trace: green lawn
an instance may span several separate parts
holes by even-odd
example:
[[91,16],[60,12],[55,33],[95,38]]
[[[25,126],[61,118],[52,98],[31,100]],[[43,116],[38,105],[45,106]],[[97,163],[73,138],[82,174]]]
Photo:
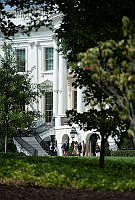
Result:
[[128,158],[108,157],[105,160],[105,169],[100,169],[98,165],[99,163],[99,158],[95,157],[49,157],[23,156],[10,154],[4,155],[6,154],[0,154],[0,182],[5,182],[19,184],[29,184],[35,186],[58,186],[80,188],[87,188],[99,190],[126,190],[130,191],[135,190],[135,157]]

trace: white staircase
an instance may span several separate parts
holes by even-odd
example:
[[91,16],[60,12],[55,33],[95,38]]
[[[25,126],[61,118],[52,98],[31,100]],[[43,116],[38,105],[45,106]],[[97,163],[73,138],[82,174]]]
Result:
[[47,156],[48,154],[41,146],[37,141],[35,138],[36,137],[23,137],[21,138],[33,147],[38,151],[38,156]]

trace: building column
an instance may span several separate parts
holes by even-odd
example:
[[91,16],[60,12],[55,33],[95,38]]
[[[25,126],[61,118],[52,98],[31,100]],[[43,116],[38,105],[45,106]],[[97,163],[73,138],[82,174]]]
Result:
[[83,113],[84,109],[83,95],[83,88],[79,89],[81,88],[77,87],[77,112],[79,113]]
[[54,37],[54,52],[53,67],[53,117],[56,117],[58,114],[58,83],[59,71],[58,67],[59,69],[59,54],[57,50],[57,41]]
[[72,109],[72,104],[71,91],[71,86],[70,82],[68,82],[67,89],[67,109],[70,110]]
[[[37,41],[35,42],[36,56],[36,83],[39,84],[39,67],[38,64],[39,66],[38,59],[38,52],[39,42]],[[39,97],[37,97],[37,111],[39,111]]]
[[59,96],[58,111],[58,115],[62,115],[61,116],[65,115],[67,100],[67,72],[66,61],[61,53],[60,55],[59,53]]

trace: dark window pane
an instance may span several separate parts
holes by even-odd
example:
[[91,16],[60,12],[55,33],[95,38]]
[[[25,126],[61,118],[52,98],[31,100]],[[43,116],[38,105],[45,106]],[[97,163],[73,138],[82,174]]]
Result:
[[45,121],[47,122],[51,122],[52,117],[53,113],[53,92],[46,92],[45,95]]
[[17,62],[18,68],[18,72],[25,72],[25,63],[26,65],[25,60],[25,49],[18,49],[16,50],[17,56]]
[[53,48],[45,48],[45,66],[46,70],[53,70]]

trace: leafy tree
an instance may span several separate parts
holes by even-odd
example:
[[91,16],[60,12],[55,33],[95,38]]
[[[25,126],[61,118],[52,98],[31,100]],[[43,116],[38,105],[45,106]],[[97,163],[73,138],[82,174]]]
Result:
[[[9,36],[13,36],[18,32],[29,34],[32,29],[36,30],[36,31],[42,26],[51,26],[51,24],[50,15],[56,12],[57,11],[56,6],[56,2],[52,0],[48,1],[40,0],[20,0],[22,1],[16,0],[17,1],[11,0],[3,0],[5,1],[0,1],[0,30],[5,39],[11,37]],[[24,16],[24,17],[26,24],[19,24],[14,23],[14,20],[16,16],[16,12],[17,13]],[[11,12],[8,11],[10,10]]]
[[31,85],[31,79],[30,79],[28,74],[19,74],[17,70],[18,68],[14,52],[10,45],[5,42],[3,46],[3,51],[4,55],[0,57],[1,58],[0,63],[0,72],[1,76],[0,83],[0,123],[1,132],[2,132],[5,138],[5,154],[7,151],[7,143],[8,135],[10,138],[10,133],[16,132],[17,128],[22,128],[20,129],[28,128],[31,124],[34,118],[34,117],[38,114],[33,111],[29,111],[29,110],[25,108],[33,101],[36,99],[37,91],[34,85]]
[[[95,1],[89,0],[80,0],[82,1],[74,0],[56,0],[24,0],[18,1],[10,0],[0,1],[0,9],[1,13],[0,20],[0,29],[3,34],[8,37],[13,35],[18,32],[26,33],[30,32],[33,28],[36,30],[42,26],[50,25],[50,15],[56,13],[63,12],[63,18],[62,23],[58,31],[58,35],[64,45],[63,48],[64,53],[67,54],[70,60],[74,60],[79,52],[85,52],[88,48],[96,45],[98,41],[104,41],[108,39],[119,39],[122,37],[121,24],[121,19],[123,16],[127,16],[131,19],[134,20],[135,1],[131,0],[109,0],[111,1],[104,0],[100,1],[96,0]],[[21,12],[24,16],[26,20],[27,24],[26,26],[21,24],[18,25],[13,23],[11,19],[15,18],[16,13],[13,11]],[[7,12],[10,8],[13,12]]]
[[85,69],[89,70],[91,74],[91,78],[98,87],[100,91],[104,92],[107,96],[105,99],[106,104],[110,105],[113,109],[119,111],[119,115],[121,119],[127,119],[130,124],[129,134],[130,132],[133,136],[135,132],[135,95],[134,97],[135,86],[134,71],[135,47],[134,34],[130,32],[132,32],[132,27],[127,17],[123,17],[123,40],[117,42],[113,40],[109,40],[105,42],[99,42],[97,47],[91,48],[85,53],[79,54],[80,65]]
[[133,0],[103,0],[101,1],[97,0],[91,1],[93,0],[79,0],[81,1],[76,0],[72,1],[73,0],[57,0],[58,10],[64,14],[63,18],[62,23],[60,27],[57,31],[59,40],[61,39],[63,53],[66,55],[69,61],[75,61],[77,58],[77,54],[81,52],[85,52],[88,48],[96,46],[98,41],[105,41],[109,39],[114,39],[118,41],[122,38],[122,32],[121,27],[122,23],[121,20],[123,16],[128,16],[134,23],[134,19],[135,1]]
[[[131,34],[132,30],[132,27],[127,17],[123,17],[123,31],[124,35],[122,40],[118,42],[111,40],[104,42],[99,42],[97,47],[91,48],[86,51],[86,53],[80,53],[78,57],[78,62],[81,67],[77,67],[76,72],[82,72],[77,76],[76,85],[85,86],[86,104],[90,106],[89,112],[81,114],[71,112],[73,115],[71,119],[72,120],[82,126],[84,129],[89,130],[95,129],[99,131],[101,135],[101,145],[100,166],[103,167],[104,165],[104,150],[106,139],[109,135],[113,136],[117,135],[121,135],[123,131],[126,132],[128,128],[130,133],[134,135],[135,130],[134,125],[135,121],[134,116],[135,105],[134,98],[134,61],[135,54],[134,41],[134,34]],[[94,106],[94,110],[91,109]],[[100,128],[98,128],[98,123],[99,125]],[[75,64],[76,67],[78,64]]]
[[105,145],[109,136],[115,137],[116,135],[119,136],[122,132],[126,131],[128,126],[127,126],[126,122],[122,121],[118,116],[118,113],[110,108],[106,109],[103,109],[102,106],[98,107],[98,111],[96,108],[90,109],[86,112],[82,113],[77,113],[77,112],[73,110],[67,111],[67,116],[70,117],[69,125],[70,123],[72,124],[73,122],[79,124],[80,128],[83,128],[84,131],[92,130],[93,132],[98,133],[96,132],[100,133],[101,139],[100,161],[100,163],[99,164],[102,169],[104,166],[105,147]]
[[[122,0],[113,0],[109,1],[105,0],[101,1],[95,0],[96,1],[86,0],[79,1],[77,0],[73,1],[69,0],[65,1],[60,0],[54,1],[53,0],[47,1],[40,0],[36,1],[28,0],[20,1],[5,1],[4,5],[9,5],[13,8],[19,10],[23,10],[24,14],[30,11],[31,15],[29,23],[27,27],[23,27],[16,26],[10,21],[4,20],[6,15],[8,19],[12,17],[8,12],[4,11],[3,3],[1,3],[1,9],[2,13],[1,22],[1,30],[5,36],[9,36],[15,34],[19,29],[24,33],[29,31],[33,28],[37,29],[41,26],[46,24],[44,22],[48,23],[48,18],[49,14],[56,12],[63,12],[64,15],[62,23],[60,27],[57,31],[60,40],[61,38],[62,50],[67,57],[69,61],[75,61],[77,57],[75,56],[80,52],[85,52],[90,46],[95,46],[99,40],[105,41],[110,38],[119,40],[122,36],[121,25],[121,19],[123,15],[129,16],[133,21],[134,17],[134,12],[135,4],[133,0],[128,1]],[[92,81],[91,74],[89,77],[89,70],[84,70],[83,71],[81,67],[77,67],[74,71],[78,77],[78,85],[82,85],[86,86],[90,84],[89,80]],[[46,21],[41,20],[39,24],[40,15],[39,11],[39,6],[43,8],[46,12]],[[99,96],[99,87],[96,89],[97,84],[93,88],[95,96]],[[10,28],[13,31],[10,35]],[[83,81],[84,73],[86,76]]]
[[128,149],[134,150],[133,149],[135,148],[134,145],[133,140],[133,136],[128,134],[127,132],[124,132],[120,134],[118,138],[116,138],[116,141],[115,141],[119,150]]
[[109,143],[108,140],[105,144],[105,156],[110,156],[111,155],[110,151],[111,152],[109,148]]
[[90,107],[89,111],[82,114],[72,111],[66,112],[71,115],[71,121],[79,124],[82,129],[86,130],[90,130],[94,129],[100,133],[101,137],[101,143],[100,166],[103,167],[104,165],[104,150],[107,139],[110,136],[120,135],[123,131],[126,132],[130,125],[129,133],[133,129],[132,125],[134,122],[134,94],[133,96],[134,88],[134,80],[133,76],[134,70],[134,39],[131,34],[129,38],[129,35],[133,27],[129,23],[128,18],[124,17],[123,20],[123,27],[124,37],[122,41],[118,42],[111,40],[104,42],[99,42],[99,45],[96,47],[88,49],[86,53],[80,53],[78,57],[78,63],[73,63],[72,67],[74,68],[76,80],[74,84],[76,87],[78,86],[82,87],[85,86],[85,97],[86,105],[89,105]]

